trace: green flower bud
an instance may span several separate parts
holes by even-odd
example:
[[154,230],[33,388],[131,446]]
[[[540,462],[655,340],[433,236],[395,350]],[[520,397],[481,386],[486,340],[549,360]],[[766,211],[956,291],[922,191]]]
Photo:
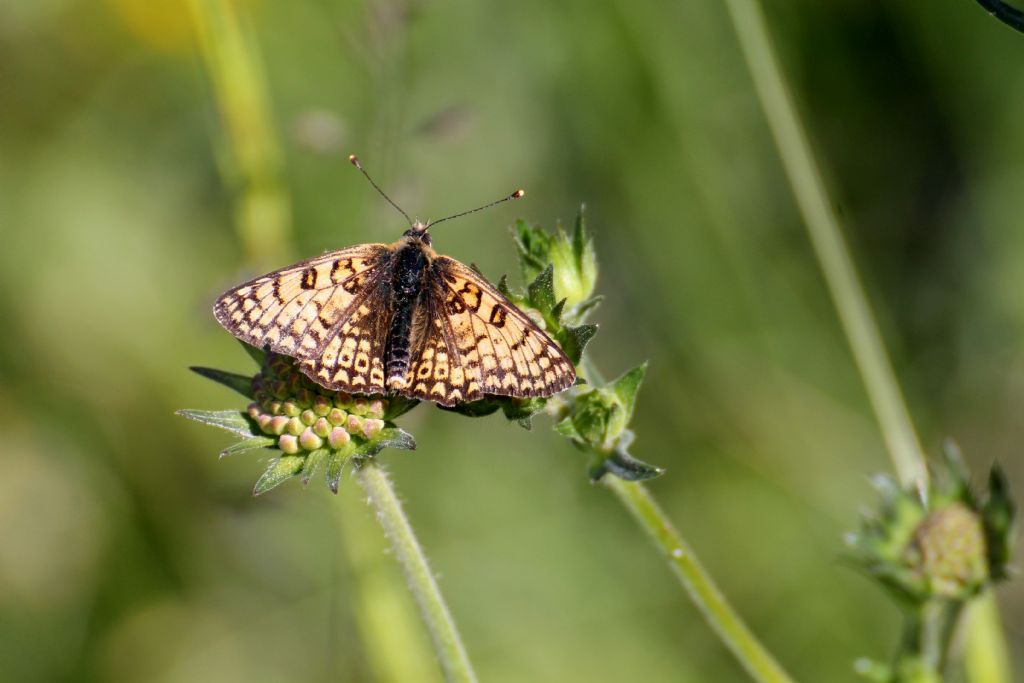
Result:
[[328,442],[331,448],[336,450],[348,445],[351,441],[351,436],[343,427],[334,427],[330,432],[328,436]]
[[282,414],[283,404],[280,400],[271,400],[267,402],[267,410],[274,415],[278,415]]
[[283,400],[290,394],[289,389],[286,382],[279,380],[274,380],[273,382],[269,383],[268,388],[272,396],[277,399]]
[[364,420],[362,427],[362,433],[367,439],[371,439],[383,430],[384,426],[384,420],[370,418]]
[[277,415],[272,418],[269,425],[269,432],[275,435],[279,435],[283,434],[289,422],[290,418],[282,415]]
[[253,402],[248,405],[246,411],[250,418],[256,420],[261,413],[262,409],[258,403]]
[[305,425],[310,426],[315,423],[318,416],[312,409],[307,409],[302,411],[300,418]]
[[312,427],[314,433],[321,437],[326,438],[330,432],[331,426],[327,419],[324,417],[319,417]]
[[379,399],[375,399],[369,402],[366,412],[366,416],[371,418],[378,419],[383,418],[385,411],[385,402]]
[[285,430],[290,434],[297,436],[303,432],[306,426],[299,417],[291,417]]
[[321,394],[314,397],[314,398],[312,411],[313,410],[315,414],[322,417],[328,415],[331,409],[331,400]]
[[930,513],[917,527],[905,553],[906,562],[928,585],[932,594],[953,598],[970,596],[983,586],[988,578],[985,538],[981,517],[960,501]]
[[362,418],[355,415],[349,414],[346,425],[347,430],[352,434],[360,434],[362,430]]
[[369,401],[365,398],[359,397],[355,398],[350,412],[354,413],[355,415],[362,416],[366,415],[369,405]]
[[272,433],[270,430],[270,424],[272,419],[271,415],[265,413],[261,413],[256,419],[257,423],[259,427],[263,432],[268,434]]
[[298,438],[298,442],[303,449],[310,451],[315,450],[323,446],[323,440],[313,432],[312,429],[307,427]]
[[347,413],[339,408],[332,408],[328,414],[327,418],[331,425],[337,426],[342,425],[347,423]]
[[290,434],[285,434],[280,436],[278,443],[280,450],[288,454],[296,454],[301,450],[297,436]]
[[553,286],[556,301],[566,299],[565,310],[570,310],[589,300],[593,294],[597,278],[597,262],[592,240],[586,233],[582,210],[577,217],[572,235],[568,236],[559,225],[553,235],[539,227],[520,222],[516,226],[517,238],[524,279],[529,282],[535,279],[550,263],[553,267]]
[[333,400],[334,404],[337,408],[348,409],[351,405],[352,401],[352,397],[348,394],[344,392],[335,392]]
[[301,413],[302,410],[297,403],[292,400],[287,400],[282,403],[280,409],[281,413],[289,417],[298,417]]
[[311,407],[314,399],[314,393],[304,387],[297,390],[294,395],[295,397],[295,401],[301,408],[306,409]]

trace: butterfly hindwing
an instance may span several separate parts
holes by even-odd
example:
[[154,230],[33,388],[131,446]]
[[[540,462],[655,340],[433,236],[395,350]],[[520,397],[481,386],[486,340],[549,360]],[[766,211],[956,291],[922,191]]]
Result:
[[413,354],[406,388],[401,393],[447,405],[480,399],[486,394],[519,397],[548,396],[570,387],[576,379],[573,365],[557,344],[522,311],[510,302],[476,271],[449,257],[439,256],[432,263],[432,280],[427,290],[424,304],[432,314],[423,329],[423,338],[413,342]]
[[357,393],[385,393],[384,358],[391,317],[391,282],[385,278],[380,278],[357,302],[350,316],[335,329],[326,341],[319,355],[298,361],[300,370],[320,385],[331,389]]
[[250,281],[230,290],[218,298],[213,310],[217,320],[236,337],[256,347],[268,346],[272,351],[300,358],[318,358],[341,325],[358,311],[360,305],[378,286],[383,279],[392,249],[385,244],[362,244],[309,259]]

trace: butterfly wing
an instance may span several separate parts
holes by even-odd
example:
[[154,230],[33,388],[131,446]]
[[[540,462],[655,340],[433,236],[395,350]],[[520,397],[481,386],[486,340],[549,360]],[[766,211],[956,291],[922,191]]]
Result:
[[378,291],[389,270],[392,248],[383,244],[362,244],[309,259],[252,280],[230,290],[219,297],[214,306],[215,318],[232,334],[247,343],[260,348],[267,346],[275,352],[299,358],[318,358],[338,335],[341,329],[359,310],[365,300],[373,293]]
[[350,316],[338,325],[323,345],[321,354],[300,360],[298,366],[301,371],[319,384],[331,389],[357,393],[385,393],[384,355],[392,316],[391,305],[391,278],[382,278],[377,279],[356,302]]
[[480,274],[454,259],[442,256],[433,260],[431,281],[422,304],[425,319],[412,343],[413,355],[404,395],[433,401],[448,406],[479,399],[486,394],[519,397],[551,396],[571,386],[575,380],[575,371],[572,363],[557,344],[523,312],[510,302]]

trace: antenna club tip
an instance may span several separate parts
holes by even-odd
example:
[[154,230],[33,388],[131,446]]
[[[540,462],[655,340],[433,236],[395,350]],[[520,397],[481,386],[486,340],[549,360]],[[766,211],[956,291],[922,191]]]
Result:
[[517,189],[511,196],[511,198],[519,198],[524,197],[526,193],[524,189]]
[[358,168],[359,166],[360,168],[360,163],[358,157],[354,154],[349,154],[348,157],[349,162],[351,163]]

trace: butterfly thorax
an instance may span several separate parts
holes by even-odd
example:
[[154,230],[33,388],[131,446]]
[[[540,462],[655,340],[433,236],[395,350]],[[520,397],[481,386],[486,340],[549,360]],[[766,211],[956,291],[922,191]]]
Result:
[[424,290],[434,254],[425,232],[410,230],[396,246],[393,258],[392,281],[392,313],[384,359],[388,388],[401,389],[405,387],[412,353],[411,344],[413,333],[413,317]]

